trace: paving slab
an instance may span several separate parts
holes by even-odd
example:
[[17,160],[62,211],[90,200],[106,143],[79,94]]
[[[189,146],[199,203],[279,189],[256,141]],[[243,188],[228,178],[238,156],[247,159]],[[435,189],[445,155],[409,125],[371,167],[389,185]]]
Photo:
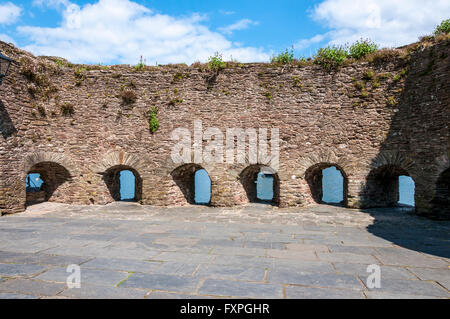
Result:
[[290,284],[294,284],[312,287],[335,288],[342,288],[359,290],[363,290],[363,286],[356,276],[351,275],[327,273],[312,273],[288,271],[275,270],[271,272],[269,270],[268,282],[275,283]]
[[[370,265],[368,264],[357,264],[353,263],[353,264],[337,262],[332,263],[336,269],[337,273],[348,274],[355,274],[365,278],[374,271],[368,272],[367,270]],[[380,267],[381,273],[381,279],[409,279],[413,280],[416,279],[406,268],[400,267],[390,266],[386,266],[375,264]]]
[[103,258],[94,258],[87,262],[83,264],[82,268],[84,269],[86,268],[101,269],[121,271],[132,272],[139,272],[148,273],[156,269],[161,266],[162,262],[156,262],[140,260],[129,259],[109,258]]
[[24,264],[0,264],[0,275],[3,276],[31,276],[40,273],[48,269],[46,267],[38,265]]
[[211,279],[207,279],[200,288],[198,292],[200,294],[209,295],[213,295],[231,297],[254,298],[283,298],[282,286],[278,285],[261,283],[253,283],[225,280]]
[[147,274],[135,273],[130,276],[127,280],[120,284],[119,288],[136,288],[154,290],[160,290],[176,292],[194,293],[196,290],[200,280],[186,276],[180,276],[161,274]]
[[0,299],[38,299],[41,297],[37,296],[29,295],[12,293],[0,293]]
[[204,296],[192,294],[186,294],[174,293],[158,291],[153,291],[145,298],[148,299],[215,299],[214,297],[208,296]]
[[211,265],[200,265],[194,276],[201,278],[205,278],[228,279],[242,281],[259,282],[263,282],[265,278],[266,273],[266,269],[262,267],[258,268],[250,267],[237,266]]
[[437,282],[448,290],[450,291],[450,268],[446,269],[438,269],[424,268],[408,267],[409,272],[410,271],[415,275],[422,280],[432,281],[436,281]]
[[346,290],[333,289],[319,288],[303,287],[295,286],[285,286],[285,294],[287,299],[366,299],[362,291]]
[[[440,286],[434,282],[413,280],[390,279],[386,280],[381,280],[381,288],[377,288],[369,289],[369,291],[374,291],[386,293],[403,294],[416,294],[426,296],[442,297],[446,298],[450,298],[450,293],[445,289]],[[360,279],[365,282],[364,278]]]
[[143,299],[148,292],[149,291],[143,290],[133,289],[101,286],[95,285],[83,285],[79,288],[65,289],[59,296],[64,296],[72,298],[91,299]]
[[0,292],[16,293],[23,294],[41,296],[52,296],[56,295],[62,291],[67,288],[66,284],[54,283],[45,282],[36,280],[24,279],[10,279],[10,280],[0,283]]

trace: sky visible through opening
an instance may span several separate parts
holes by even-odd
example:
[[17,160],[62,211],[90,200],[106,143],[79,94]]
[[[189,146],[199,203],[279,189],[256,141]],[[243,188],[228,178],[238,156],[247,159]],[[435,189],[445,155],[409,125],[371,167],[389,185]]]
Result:
[[272,201],[274,196],[273,191],[274,178],[272,174],[267,174],[260,172],[259,172],[257,176],[256,184],[257,188],[257,199],[265,201]]
[[122,170],[120,173],[120,199],[123,200],[131,200],[135,199],[135,177],[133,173],[131,171],[127,170]]
[[210,178],[208,174],[205,169],[200,169],[195,172],[194,182],[195,184],[195,199],[194,199],[196,204],[207,204],[210,202],[211,198],[211,182]]
[[40,190],[41,187],[43,183],[43,181],[41,178],[39,173],[29,173],[31,174],[27,174],[26,183],[26,187],[27,191],[35,191]]

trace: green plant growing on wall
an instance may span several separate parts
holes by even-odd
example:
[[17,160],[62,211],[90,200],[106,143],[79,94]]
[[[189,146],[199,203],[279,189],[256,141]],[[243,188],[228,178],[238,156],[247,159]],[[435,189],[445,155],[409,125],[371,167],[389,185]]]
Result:
[[291,77],[293,78],[293,86],[295,87],[302,88],[303,86],[303,84],[300,78],[296,76]]
[[348,54],[346,48],[343,46],[338,46],[334,45],[323,48],[320,48],[314,57],[314,63],[321,66],[327,70],[331,70],[339,68],[344,62],[347,58]]
[[183,73],[179,72],[176,72],[173,77],[172,82],[173,83],[182,81],[186,76],[187,78],[187,75]]
[[289,64],[293,62],[294,58],[294,53],[293,48],[289,49],[291,50],[287,49],[283,52],[275,56],[275,54],[272,58],[271,61],[272,63],[283,64]]
[[74,70],[75,82],[76,86],[80,86],[85,79],[85,72],[87,71],[86,68],[82,67],[79,67]]
[[215,71],[219,71],[226,67],[226,62],[223,61],[222,55],[218,52],[217,51],[214,55],[209,57],[208,62],[208,66],[211,70]]
[[63,103],[65,104],[60,105],[61,114],[64,116],[72,116],[74,113],[74,107],[71,103],[67,102]]
[[151,107],[149,110],[149,116],[148,120],[149,124],[149,129],[152,134],[157,131],[160,125],[159,121],[157,117],[158,109],[157,107]]
[[175,97],[176,98],[172,98],[169,102],[169,104],[168,102],[169,106],[177,106],[175,105],[183,103],[183,99]]
[[450,33],[450,19],[445,19],[447,20],[443,20],[436,28],[434,32],[435,35],[444,34]]
[[143,60],[143,56],[141,54],[140,59],[140,60],[134,67],[135,70],[138,71],[142,70],[145,66],[145,60]]
[[349,57],[356,59],[360,59],[378,50],[378,45],[373,42],[369,39],[360,39],[349,46],[348,51]]
[[395,98],[394,96],[391,96],[387,98],[387,102],[390,106],[394,106],[398,103]]
[[367,81],[369,81],[373,79],[374,77],[374,71],[372,70],[368,70],[363,73],[363,79]]

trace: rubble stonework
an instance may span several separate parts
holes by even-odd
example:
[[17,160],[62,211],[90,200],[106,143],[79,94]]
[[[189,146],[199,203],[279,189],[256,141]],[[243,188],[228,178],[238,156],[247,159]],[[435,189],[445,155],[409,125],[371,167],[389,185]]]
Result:
[[[449,218],[450,102],[449,97],[449,39],[407,52],[400,50],[390,58],[350,63],[335,71],[325,71],[318,65],[233,64],[217,72],[199,64],[135,68],[127,66],[93,66],[73,65],[64,60],[50,57],[37,57],[0,41],[0,49],[16,61],[0,87],[0,210],[4,213],[21,212],[26,206],[25,176],[31,172],[38,172],[46,178],[45,200],[57,202],[80,204],[104,204],[117,200],[118,185],[117,176],[120,169],[130,169],[136,176],[136,197],[140,203],[148,205],[187,205],[192,203],[194,171],[204,167],[211,179],[211,206],[230,206],[244,204],[255,199],[253,184],[255,172],[263,163],[193,163],[175,164],[171,157],[172,147],[178,142],[171,139],[171,134],[175,128],[188,128],[193,136],[194,120],[201,120],[204,128],[213,127],[225,132],[229,128],[279,128],[279,165],[275,175],[275,203],[281,207],[309,205],[321,199],[321,169],[334,165],[340,169],[345,179],[344,202],[347,207],[364,208],[395,204],[398,198],[397,175],[409,175],[415,180],[416,213],[432,217]],[[152,134],[149,128],[149,111],[157,107],[158,129]]]

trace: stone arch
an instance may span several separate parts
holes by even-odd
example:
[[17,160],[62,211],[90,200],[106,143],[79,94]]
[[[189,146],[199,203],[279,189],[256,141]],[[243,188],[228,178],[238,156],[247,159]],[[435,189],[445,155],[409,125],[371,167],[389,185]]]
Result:
[[278,174],[275,170],[268,166],[260,164],[254,164],[246,167],[240,172],[239,176],[239,180],[242,185],[244,189],[249,202],[258,202],[257,195],[257,188],[256,183],[257,176],[259,172],[263,172],[272,174],[274,178],[273,187],[273,198],[272,202],[277,205],[281,204],[280,203],[280,179]]
[[415,183],[415,177],[410,175],[410,171],[413,171],[414,161],[403,154],[396,151],[383,151],[375,157],[370,166],[370,170],[366,178],[365,191],[364,189],[365,195],[363,199],[363,206],[368,207],[386,207],[395,206],[398,204],[399,196],[399,184],[398,177],[403,175],[412,177]]
[[307,170],[316,165],[320,163],[331,163],[337,167],[339,167],[341,171],[345,171],[346,176],[350,176],[356,169],[357,163],[349,157],[345,156],[339,156],[335,154],[332,150],[325,150],[315,153],[311,153],[300,159],[298,166],[298,171],[294,172],[300,176],[305,177]]
[[174,169],[170,174],[173,180],[181,191],[186,200],[190,204],[195,204],[195,173],[199,170],[204,169],[210,177],[210,174],[207,169],[198,164],[192,163],[183,164]]
[[137,171],[144,172],[145,168],[142,158],[139,156],[134,154],[130,154],[123,151],[113,151],[105,155],[99,162],[95,164],[92,170],[100,174],[104,173],[109,169],[116,166],[126,166],[132,168]]
[[435,194],[433,199],[431,202],[432,206],[431,207],[431,213],[432,217],[449,220],[450,218],[450,166],[440,174],[437,180],[435,188]]
[[76,167],[72,160],[67,156],[63,154],[59,153],[45,152],[40,151],[38,152],[34,152],[25,157],[24,162],[24,168],[23,170],[25,174],[28,174],[32,167],[39,163],[48,162],[57,164],[65,168],[73,177],[76,173]]
[[397,151],[382,151],[375,157],[370,166],[371,170],[373,170],[385,166],[397,167],[405,171],[410,171],[414,165],[414,161],[410,158],[405,156],[404,154]]
[[402,167],[391,164],[386,164],[371,170],[369,174],[366,178],[366,192],[370,207],[388,207],[397,206],[399,199],[399,176],[410,176],[409,172]]
[[323,195],[323,186],[322,184],[323,170],[330,167],[335,167],[341,173],[344,180],[343,187],[343,200],[340,204],[347,205],[348,191],[348,177],[344,169],[338,164],[331,162],[321,162],[313,165],[306,170],[305,175],[305,179],[309,186],[310,191],[313,198],[316,203],[323,203],[322,199]]
[[26,205],[28,205],[51,200],[59,187],[63,184],[71,181],[72,177],[69,171],[62,165],[58,163],[50,161],[43,161],[35,164],[27,169],[26,174],[30,174],[35,173],[39,174],[43,182],[40,192],[26,192]]
[[115,165],[108,168],[102,173],[103,179],[108,189],[111,196],[115,201],[121,201],[120,192],[120,172],[124,170],[128,170],[132,172],[135,178],[135,190],[134,192],[135,196],[134,201],[140,201],[142,198],[142,187],[143,183],[142,178],[138,171],[134,168],[130,166],[126,165]]

